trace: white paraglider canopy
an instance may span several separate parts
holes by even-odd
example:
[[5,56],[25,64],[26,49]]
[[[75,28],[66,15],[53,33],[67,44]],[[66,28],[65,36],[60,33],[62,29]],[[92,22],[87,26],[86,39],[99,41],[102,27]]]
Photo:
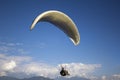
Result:
[[59,11],[54,10],[50,10],[50,11],[43,12],[43,13],[37,16],[30,27],[30,30],[32,30],[38,22],[45,21],[45,22],[49,22],[53,24],[65,33],[71,40],[75,45],[78,45],[80,42],[80,37],[79,32],[75,24],[70,17],[69,17],[65,14]]

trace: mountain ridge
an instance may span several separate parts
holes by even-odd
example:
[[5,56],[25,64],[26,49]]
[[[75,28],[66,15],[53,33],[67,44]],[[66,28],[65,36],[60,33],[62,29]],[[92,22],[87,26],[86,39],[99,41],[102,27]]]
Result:
[[79,77],[75,77],[67,78],[63,77],[52,79],[40,76],[28,78],[25,78],[21,79],[7,76],[2,76],[1,78],[0,76],[0,80],[90,80],[90,79]]
[[2,76],[1,78],[0,76],[0,80],[52,80],[54,79],[46,78],[41,76],[37,77],[25,78],[21,79],[12,77],[6,76]]

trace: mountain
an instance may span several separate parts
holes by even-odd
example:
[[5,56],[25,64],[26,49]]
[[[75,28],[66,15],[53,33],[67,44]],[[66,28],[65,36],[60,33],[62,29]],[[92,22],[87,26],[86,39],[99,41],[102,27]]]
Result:
[[1,78],[0,76],[0,80],[21,80],[16,78],[10,77],[2,76]]
[[39,76],[41,77],[34,77],[21,79],[11,77],[3,76],[4,77],[0,77],[0,80],[54,80],[52,79],[51,79],[43,77]]
[[61,77],[54,80],[90,80],[90,79],[79,77],[75,77],[67,78]]
[[22,80],[54,80],[52,79],[47,78],[43,77],[31,77],[33,78],[29,78],[21,79]]
[[[41,77],[34,77],[21,79],[11,77],[3,76],[4,77],[0,77],[0,80],[52,80],[54,79],[51,79],[43,77],[39,76]],[[60,77],[55,79],[54,80],[91,80],[89,79],[84,78],[76,77],[69,78]]]

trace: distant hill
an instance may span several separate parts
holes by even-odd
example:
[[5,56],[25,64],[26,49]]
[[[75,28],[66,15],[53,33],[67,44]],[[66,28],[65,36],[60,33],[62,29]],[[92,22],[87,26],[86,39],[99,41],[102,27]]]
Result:
[[47,78],[43,77],[31,77],[33,78],[29,78],[21,79],[22,80],[54,80],[52,79]]
[[3,76],[4,77],[0,77],[0,80],[21,80],[16,78],[11,77]]
[[21,79],[11,77],[3,76],[4,77],[0,77],[0,80],[54,80],[52,79],[41,77],[34,77]]
[[[4,77],[0,77],[0,80],[53,80],[53,79],[51,79],[43,77],[34,77],[21,79],[11,77],[3,76]],[[62,77],[54,79],[54,80],[91,80],[89,79],[77,77],[67,78]]]
[[79,77],[77,77],[65,78],[62,77],[54,80],[90,80],[90,79]]

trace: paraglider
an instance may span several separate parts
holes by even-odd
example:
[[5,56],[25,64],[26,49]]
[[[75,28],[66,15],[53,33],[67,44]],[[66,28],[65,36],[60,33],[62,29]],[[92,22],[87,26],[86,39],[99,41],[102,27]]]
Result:
[[77,28],[75,24],[70,17],[69,17],[65,14],[59,11],[53,10],[48,11],[44,12],[36,17],[32,24],[30,28],[30,30],[32,30],[38,22],[43,22],[41,21],[48,22],[49,22],[53,24],[64,32],[71,40],[74,44],[74,45],[78,45],[80,41],[80,36]]
[[[31,26],[30,25],[30,30],[32,30],[38,22],[47,22],[51,23],[57,27],[65,33],[71,40],[74,44],[74,45],[78,45],[80,42],[80,37],[79,32],[75,24],[70,17],[65,14],[62,12],[54,10],[49,10],[51,11],[47,11],[42,13],[35,18]],[[65,70],[62,66],[60,73],[61,76],[65,76],[70,75],[67,70]]]
[[63,68],[65,67],[61,67],[60,75],[63,76],[69,76],[70,75],[68,71]]

